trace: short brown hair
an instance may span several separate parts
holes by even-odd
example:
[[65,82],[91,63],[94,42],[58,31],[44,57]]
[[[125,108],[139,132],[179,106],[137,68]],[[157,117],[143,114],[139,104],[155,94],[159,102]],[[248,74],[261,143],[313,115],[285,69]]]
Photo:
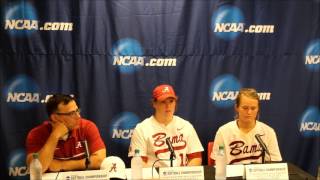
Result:
[[55,94],[51,96],[48,100],[46,104],[46,108],[48,116],[49,116],[53,113],[57,111],[58,107],[59,104],[62,103],[65,105],[69,103],[71,101],[76,101],[76,100],[73,96],[64,94]]

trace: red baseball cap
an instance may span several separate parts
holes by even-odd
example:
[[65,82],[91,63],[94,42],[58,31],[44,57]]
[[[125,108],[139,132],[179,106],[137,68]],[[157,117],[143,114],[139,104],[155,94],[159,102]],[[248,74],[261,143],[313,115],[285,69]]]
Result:
[[177,97],[173,88],[172,87],[172,86],[165,84],[161,84],[163,85],[160,85],[154,88],[153,93],[153,98],[157,100],[162,101],[166,99],[167,98],[171,97],[175,99],[177,99]]

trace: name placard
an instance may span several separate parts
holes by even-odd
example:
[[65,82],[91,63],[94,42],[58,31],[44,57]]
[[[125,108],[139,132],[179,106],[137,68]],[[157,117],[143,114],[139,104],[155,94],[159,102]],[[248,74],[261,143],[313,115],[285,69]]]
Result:
[[271,179],[273,180],[280,179],[282,180],[289,179],[288,172],[288,168],[287,163],[275,163],[273,164],[253,164],[247,165],[245,166],[246,178],[248,180],[267,179]]
[[107,171],[103,170],[88,170],[86,171],[74,171],[55,173],[45,173],[42,178],[42,180],[54,180],[52,179],[63,180],[67,179],[70,180],[97,180],[108,179]]
[[203,166],[186,166],[184,167],[163,167],[159,169],[159,178],[162,179],[172,179],[197,180],[203,180],[204,178],[204,171]]
[[226,177],[243,177],[244,179],[245,170],[245,166],[242,164],[238,164],[240,165],[227,165],[226,168]]

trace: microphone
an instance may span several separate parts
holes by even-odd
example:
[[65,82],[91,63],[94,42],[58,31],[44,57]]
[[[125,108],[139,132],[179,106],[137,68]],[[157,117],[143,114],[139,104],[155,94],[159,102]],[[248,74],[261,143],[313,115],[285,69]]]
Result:
[[165,139],[166,143],[171,154],[174,160],[176,157],[174,150],[174,149],[170,140],[170,137],[169,137]]
[[86,157],[85,164],[87,170],[88,168],[89,163],[90,165],[90,154],[88,146],[87,140],[83,140],[82,143],[85,149],[85,159]]
[[265,151],[269,156],[270,154],[266,145],[263,141],[260,136],[261,136],[263,135],[256,134],[255,137],[261,147],[262,147],[263,151]]

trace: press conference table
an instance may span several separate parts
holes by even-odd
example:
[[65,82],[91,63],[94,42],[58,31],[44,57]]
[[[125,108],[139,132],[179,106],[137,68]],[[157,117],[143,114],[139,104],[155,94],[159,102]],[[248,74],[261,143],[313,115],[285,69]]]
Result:
[[[43,176],[42,180],[56,180],[54,179],[64,180],[68,179],[69,180],[74,180],[85,179],[89,180],[93,179],[98,180],[102,179],[104,180],[108,178],[106,170],[89,170],[85,171],[74,171],[55,173],[45,173]],[[289,177],[290,180],[316,180],[316,178],[304,171],[298,167],[290,163],[287,163],[288,167],[288,171]],[[153,168],[155,169],[149,168],[144,168],[143,171],[143,175],[144,179],[159,179],[158,169]],[[215,169],[213,166],[203,166],[204,178],[202,179],[207,180],[212,180],[214,179]],[[131,171],[128,167],[126,170],[127,179],[129,180],[131,176]],[[226,179],[235,180],[242,179],[242,177],[229,177]]]

